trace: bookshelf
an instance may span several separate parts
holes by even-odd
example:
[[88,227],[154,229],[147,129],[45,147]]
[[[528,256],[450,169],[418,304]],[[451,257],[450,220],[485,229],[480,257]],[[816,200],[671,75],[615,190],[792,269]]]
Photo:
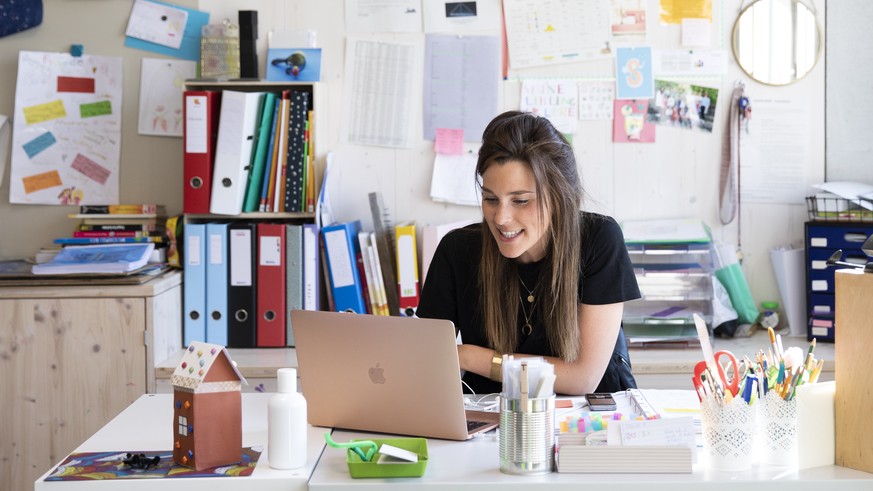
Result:
[[[254,81],[215,81],[196,79],[190,79],[185,82],[184,91],[214,91],[221,92],[228,90],[243,92],[267,92],[280,93],[284,90],[294,90],[306,92],[309,97],[309,109],[314,111],[313,127],[309,130],[314,144],[313,160],[314,180],[315,185],[314,196],[318,196],[323,178],[325,154],[318,144],[323,140],[325,124],[324,117],[325,111],[320,109],[324,107],[323,98],[324,86],[320,83],[277,82],[260,80]],[[204,213],[193,214],[185,213],[185,219],[206,221],[216,219],[251,220],[285,220],[294,219],[304,221],[315,221],[315,211],[306,212],[245,212],[235,215]]]
[[[322,108],[326,106],[322,102],[324,87],[321,83],[278,82],[259,80],[216,81],[212,80],[189,79],[185,81],[184,91],[243,92],[259,92],[280,94],[284,91],[297,91],[307,93],[307,109],[313,111],[309,135],[311,139],[312,178],[308,180],[313,191],[312,195],[317,199],[323,177],[325,156],[319,149],[325,125]],[[231,230],[235,224],[250,223],[257,224],[277,224],[294,225],[319,224],[314,208],[310,207],[304,211],[240,212],[236,214],[189,212],[187,198],[182,220],[185,230],[193,225],[217,223],[230,224]],[[263,374],[266,369],[275,378],[275,368],[296,364],[293,347],[253,347],[237,345],[229,338],[225,343],[231,350],[231,355],[237,360],[244,374]],[[267,359],[280,361],[263,362],[264,357],[243,355],[244,352],[259,352],[265,350]],[[183,323],[190,319],[191,313],[187,305],[183,311]],[[317,294],[323,306],[325,297],[323,283],[321,289]],[[229,261],[234,249],[225,243]],[[232,322],[232,314],[229,306],[225,318]],[[189,192],[190,184],[186,178],[183,192]],[[257,289],[257,279],[254,277],[253,288]],[[214,166],[217,149],[212,156]],[[183,245],[187,246],[187,238],[183,238]],[[215,167],[211,178],[216,179]],[[252,154],[256,153],[256,147],[252,146]],[[219,104],[216,116],[221,113]],[[207,321],[210,313],[206,308]],[[320,266],[317,274],[321,277]],[[287,260],[286,267],[292,263]],[[208,279],[204,284],[209,287]],[[172,362],[173,355],[167,361]]]

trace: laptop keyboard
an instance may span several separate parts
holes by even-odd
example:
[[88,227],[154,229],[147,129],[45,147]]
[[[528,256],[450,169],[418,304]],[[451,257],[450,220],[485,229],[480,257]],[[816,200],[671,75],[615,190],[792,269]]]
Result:
[[467,427],[468,433],[482,427],[487,425],[491,423],[489,423],[484,421],[467,421]]

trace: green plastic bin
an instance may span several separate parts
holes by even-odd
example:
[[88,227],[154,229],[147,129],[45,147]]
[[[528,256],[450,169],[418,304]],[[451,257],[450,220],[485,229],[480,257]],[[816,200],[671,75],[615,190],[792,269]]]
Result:
[[379,449],[384,443],[395,447],[414,452],[418,455],[418,462],[382,464],[377,463],[382,455],[377,451],[370,462],[365,462],[351,449],[347,449],[347,462],[351,478],[382,478],[405,477],[421,477],[425,472],[428,459],[427,440],[423,438],[391,438],[387,439],[373,439]]

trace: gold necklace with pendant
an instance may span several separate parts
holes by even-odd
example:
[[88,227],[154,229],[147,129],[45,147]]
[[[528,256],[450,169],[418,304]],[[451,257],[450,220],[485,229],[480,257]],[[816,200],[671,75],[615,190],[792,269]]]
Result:
[[528,293],[527,300],[527,302],[531,304],[535,301],[535,297],[533,291],[534,290],[529,289],[521,278],[520,275],[518,278],[525,289]]

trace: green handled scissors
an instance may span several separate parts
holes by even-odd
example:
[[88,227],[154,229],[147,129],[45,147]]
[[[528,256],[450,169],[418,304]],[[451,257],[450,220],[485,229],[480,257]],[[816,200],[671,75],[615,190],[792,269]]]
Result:
[[[326,441],[329,446],[336,448],[347,448],[353,451],[365,462],[369,462],[372,458],[377,449],[377,445],[374,441],[368,440],[364,440],[342,443],[335,442],[331,437],[330,432],[326,432],[324,435]],[[364,447],[369,447],[366,453],[361,449]]]

